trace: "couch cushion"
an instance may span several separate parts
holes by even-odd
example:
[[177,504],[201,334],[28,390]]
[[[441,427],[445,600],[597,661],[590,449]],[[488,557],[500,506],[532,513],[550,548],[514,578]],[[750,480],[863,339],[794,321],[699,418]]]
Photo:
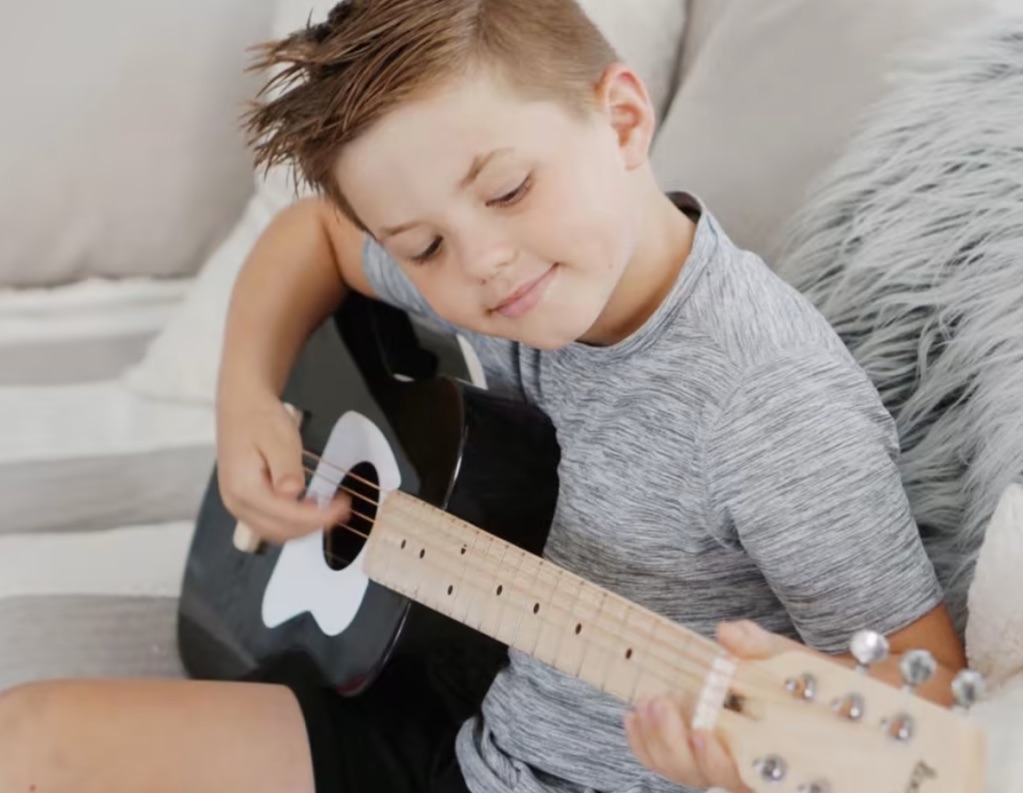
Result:
[[781,228],[803,199],[807,184],[842,151],[867,106],[884,93],[892,55],[913,41],[968,21],[990,5],[988,0],[691,0],[684,46],[680,85],[653,151],[653,163],[664,188],[692,190],[707,202],[736,242],[774,262]]
[[72,385],[0,388],[0,516],[0,533],[34,530],[80,530],[122,525],[194,518],[214,461],[214,415],[211,406],[189,406],[146,399],[133,394],[116,381]]
[[239,111],[256,84],[244,71],[251,55],[245,48],[267,36],[273,0],[190,0],[156,3],[127,3],[120,0],[56,0],[44,3],[23,1],[5,4],[0,36],[0,106],[4,111],[0,134],[0,283],[19,286],[50,285],[88,276],[169,275],[194,273],[207,250],[236,218],[251,190],[251,161],[238,128]]
[[91,279],[55,288],[0,290],[0,385],[48,385],[113,379],[141,358],[148,344],[169,319],[191,284],[189,279],[161,280],[142,278],[116,280]]
[[29,680],[65,676],[183,676],[175,640],[176,606],[194,523],[187,522],[134,526],[101,531],[0,536],[0,688]]
[[65,596],[50,595],[0,599],[0,690],[17,684],[35,680],[69,677],[185,677],[176,646],[177,597]]

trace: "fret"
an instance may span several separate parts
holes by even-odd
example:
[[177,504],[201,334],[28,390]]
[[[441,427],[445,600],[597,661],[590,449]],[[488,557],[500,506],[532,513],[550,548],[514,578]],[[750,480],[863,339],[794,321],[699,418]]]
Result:
[[675,693],[672,689],[671,680],[678,676],[678,671],[668,659],[673,658],[670,648],[662,645],[660,636],[664,626],[664,621],[652,615],[650,634],[641,650],[643,656],[640,664],[642,671],[634,687],[633,696],[637,699],[644,699],[667,693]]
[[[579,671],[580,678],[600,688],[605,668],[610,661],[607,640],[601,641],[594,638],[584,656]],[[598,630],[602,640],[607,629],[605,613],[609,599],[609,594],[605,589],[602,593],[595,614],[592,619],[595,635]]]
[[516,601],[506,590],[513,591],[526,585],[522,575],[522,568],[531,557],[523,550],[519,548],[515,548],[518,563],[513,567],[509,567],[492,581],[488,593],[497,605],[499,610],[499,616],[493,635],[497,640],[509,645],[513,644],[516,630],[522,618],[521,608],[516,608]]
[[452,544],[452,554],[458,570],[454,583],[455,589],[454,597],[449,606],[448,615],[460,622],[464,622],[464,617],[476,595],[475,589],[472,585],[469,578],[470,562],[468,558],[473,546],[472,541],[463,536],[458,536]]
[[525,604],[528,610],[527,617],[531,625],[535,627],[534,639],[528,650],[529,655],[537,657],[538,649],[544,634],[545,622],[549,605],[553,581],[552,568],[542,559],[538,568],[538,574],[533,586],[531,596]]
[[[481,592],[479,599],[481,615],[479,630],[493,637],[499,624],[502,609],[504,604],[499,602],[493,592]],[[492,581],[499,580],[504,574],[504,563],[508,550],[508,544],[503,542],[489,546],[486,560],[494,563],[492,571],[488,569],[480,582],[480,590]]]
[[[542,567],[542,561],[539,557],[531,556],[520,567],[515,579],[515,584],[508,596],[514,605],[514,609],[518,616],[513,637],[509,644],[517,649],[525,651],[527,647],[531,645],[532,630],[536,627],[529,605],[532,601],[529,594],[539,577]],[[524,627],[527,632],[523,634]]]
[[534,647],[539,634],[540,626],[533,613],[532,606],[535,600],[535,590],[540,580],[544,567],[542,560],[536,558],[530,566],[532,575],[528,577],[528,583],[520,589],[516,588],[511,594],[521,616],[517,629],[514,644],[516,648],[528,653]]
[[625,642],[625,649],[613,654],[606,668],[603,686],[607,692],[627,702],[634,702],[633,696],[644,670],[644,658],[649,649],[648,639],[656,620],[651,614],[628,604],[626,608],[623,628],[620,633]]
[[581,578],[574,577],[575,591],[564,607],[570,618],[567,622],[556,656],[555,665],[560,669],[570,674],[577,675],[585,651],[595,636],[590,636],[593,632],[589,620],[590,614],[585,611],[586,594],[594,589]]
[[535,656],[540,660],[555,667],[559,648],[572,615],[558,603],[558,594],[566,583],[565,570],[558,569],[553,571],[553,585],[550,590],[550,595],[546,602],[541,605],[541,613],[543,624],[535,651]]

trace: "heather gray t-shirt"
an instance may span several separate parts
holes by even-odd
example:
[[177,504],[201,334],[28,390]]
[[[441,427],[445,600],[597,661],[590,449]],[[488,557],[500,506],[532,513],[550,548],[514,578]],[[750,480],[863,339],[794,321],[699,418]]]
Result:
[[[943,595],[918,535],[896,467],[898,443],[893,423],[870,382],[822,316],[757,257],[736,247],[695,197],[675,193],[675,204],[699,220],[692,250],[670,295],[637,332],[611,347],[578,344],[543,352],[510,341],[465,334],[482,361],[490,387],[518,395],[542,408],[554,422],[561,451],[559,503],[544,554],[552,562],[709,637],[719,621],[746,618],[826,652],[846,652],[849,637],[862,627],[889,633],[907,626],[939,603]],[[641,767],[628,748],[622,727],[626,705],[515,650],[485,698],[481,716],[463,725],[457,741],[457,756],[472,793],[608,792],[647,793],[680,789]],[[412,285],[383,249],[370,240],[365,249],[366,274],[380,298],[413,311],[430,312]]]

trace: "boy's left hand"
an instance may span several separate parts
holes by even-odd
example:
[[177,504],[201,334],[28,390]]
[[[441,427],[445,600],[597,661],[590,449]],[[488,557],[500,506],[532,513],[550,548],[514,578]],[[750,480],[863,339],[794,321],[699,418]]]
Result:
[[[685,786],[700,788],[719,787],[737,793],[747,793],[751,790],[741,779],[735,763],[727,750],[714,735],[705,731],[693,731],[688,728],[678,704],[666,697],[638,703],[634,710],[625,717],[625,728],[630,748],[644,765],[670,780]],[[740,658],[765,658],[793,648],[809,651],[805,646],[764,630],[753,622],[722,623],[718,631],[718,641],[727,651]]]

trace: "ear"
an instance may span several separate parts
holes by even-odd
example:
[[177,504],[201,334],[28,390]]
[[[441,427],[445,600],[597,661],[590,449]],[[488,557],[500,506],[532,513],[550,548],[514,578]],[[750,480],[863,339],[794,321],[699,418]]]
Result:
[[645,85],[636,72],[624,64],[617,63],[607,67],[596,88],[596,97],[599,107],[615,131],[626,167],[631,170],[637,168],[646,163],[656,127],[656,114]]

